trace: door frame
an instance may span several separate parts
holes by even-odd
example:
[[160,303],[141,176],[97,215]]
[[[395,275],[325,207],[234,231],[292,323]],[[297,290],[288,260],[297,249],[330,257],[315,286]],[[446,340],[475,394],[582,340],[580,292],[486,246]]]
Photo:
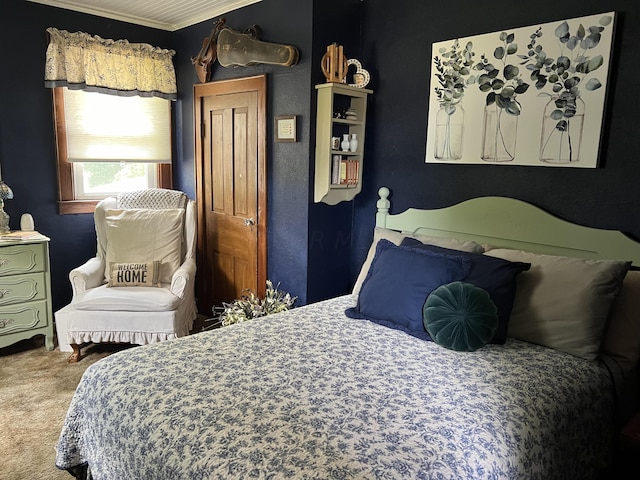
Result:
[[[253,91],[257,91],[257,150],[258,160],[257,197],[258,201],[257,210],[257,295],[261,298],[265,296],[267,275],[267,170],[266,127],[266,95],[267,89],[266,74],[256,76],[216,81],[194,85],[194,100],[193,104],[194,112],[195,172],[196,198],[203,199],[205,194],[205,180],[203,176],[203,136],[202,101],[204,97]],[[199,271],[204,271],[204,261],[202,253],[205,248],[205,236],[203,228],[197,228],[196,263]],[[203,201],[198,202],[197,215],[198,225],[204,225]],[[197,296],[202,299],[203,282],[197,282]]]

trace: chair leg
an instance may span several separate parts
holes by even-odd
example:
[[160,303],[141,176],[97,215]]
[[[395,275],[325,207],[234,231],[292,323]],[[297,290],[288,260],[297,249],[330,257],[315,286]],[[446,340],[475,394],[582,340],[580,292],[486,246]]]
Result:
[[80,359],[81,358],[80,351],[80,347],[78,344],[72,343],[70,345],[73,350],[73,352],[68,358],[68,362],[71,363],[77,363]]

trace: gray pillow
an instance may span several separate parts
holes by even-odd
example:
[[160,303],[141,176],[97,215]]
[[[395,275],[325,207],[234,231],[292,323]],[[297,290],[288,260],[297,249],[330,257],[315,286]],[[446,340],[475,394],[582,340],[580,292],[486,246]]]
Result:
[[631,262],[607,260],[592,260],[539,254],[507,249],[491,249],[484,255],[532,264],[530,270],[522,273],[517,277],[517,289],[509,324],[508,335],[522,340],[552,348],[593,361],[600,351],[605,328],[613,303],[619,292]]
[[613,305],[610,319],[606,327],[602,352],[616,360],[625,375],[632,371],[640,357],[640,271],[629,271],[625,278],[619,295]]
[[472,241],[466,241],[450,238],[410,234],[380,227],[375,227],[373,240],[364,263],[363,263],[352,292],[355,295],[359,295],[362,284],[366,277],[376,252],[376,247],[379,240],[384,239],[389,241],[396,245],[400,245],[403,239],[407,237],[416,239],[423,243],[472,253],[483,253],[483,249],[481,245]]

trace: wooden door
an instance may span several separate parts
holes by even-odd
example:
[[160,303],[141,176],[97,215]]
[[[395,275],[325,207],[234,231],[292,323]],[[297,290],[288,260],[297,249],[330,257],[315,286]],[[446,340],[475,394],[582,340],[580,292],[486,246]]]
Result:
[[264,295],[266,280],[266,193],[265,108],[266,76],[208,83],[195,86],[196,165],[196,182],[198,205],[198,248],[197,253],[198,271],[197,290],[199,311],[207,316],[213,306],[239,298],[245,289],[256,291],[260,296]]

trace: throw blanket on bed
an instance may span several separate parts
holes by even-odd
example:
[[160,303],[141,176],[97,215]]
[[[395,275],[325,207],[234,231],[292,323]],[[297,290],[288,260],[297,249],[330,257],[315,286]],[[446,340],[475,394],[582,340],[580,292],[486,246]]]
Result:
[[86,465],[94,479],[320,479],[581,479],[592,478],[599,462],[610,453],[612,410],[611,382],[604,366],[546,348],[509,339],[505,345],[488,345],[473,353],[456,352],[364,320],[347,319],[342,312],[354,304],[354,297],[346,296],[260,319],[161,343],[138,347],[109,356],[88,368],[72,400],[57,449],[57,467],[65,469]]

